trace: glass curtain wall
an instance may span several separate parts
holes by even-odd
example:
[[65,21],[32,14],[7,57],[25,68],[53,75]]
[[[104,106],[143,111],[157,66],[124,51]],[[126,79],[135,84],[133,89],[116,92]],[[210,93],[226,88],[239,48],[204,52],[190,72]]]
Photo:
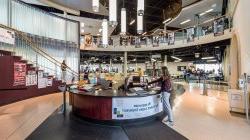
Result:
[[[60,62],[66,60],[67,65],[76,72],[78,72],[79,62],[79,22],[74,21],[65,19],[48,13],[19,1],[20,0],[11,0],[11,16],[8,16],[8,0],[0,0],[0,24],[7,25],[8,21],[8,17],[11,17],[11,27],[23,32],[25,33],[21,35],[16,33],[15,39],[16,37],[15,45],[11,45],[1,42],[0,43],[0,50],[4,50],[8,51],[15,52],[15,55],[20,56],[25,60],[29,61],[28,62],[38,66],[38,67],[51,75],[56,75],[60,80],[61,71],[60,66],[57,65],[44,56],[38,53],[32,49],[32,46],[35,46],[42,50],[51,56],[56,60]],[[73,75],[68,73],[69,78]],[[31,45],[30,40],[32,43]]]
[[0,24],[2,24],[7,25],[8,19],[8,0],[0,0]]

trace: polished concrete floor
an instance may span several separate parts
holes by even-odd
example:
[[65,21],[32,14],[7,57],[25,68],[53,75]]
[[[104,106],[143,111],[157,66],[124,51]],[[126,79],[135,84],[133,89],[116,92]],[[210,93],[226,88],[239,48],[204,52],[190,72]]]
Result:
[[[173,128],[178,132],[188,138],[192,140],[250,140],[250,125],[242,115],[232,114],[229,112],[227,96],[226,92],[222,92],[210,90],[208,92],[208,96],[199,95],[202,93],[202,89],[196,84],[190,85],[185,85],[186,91],[183,95],[179,96],[175,99],[174,113],[175,119],[175,124]],[[55,94],[38,97],[19,102],[5,106],[0,107],[0,140],[8,139],[15,140],[21,140],[26,138],[47,118],[61,105],[62,101],[62,94],[56,93]]]

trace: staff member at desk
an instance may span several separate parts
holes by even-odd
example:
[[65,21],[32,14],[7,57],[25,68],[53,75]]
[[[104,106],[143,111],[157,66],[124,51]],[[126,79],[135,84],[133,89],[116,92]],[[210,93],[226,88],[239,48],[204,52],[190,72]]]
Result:
[[164,112],[168,115],[161,121],[165,124],[169,126],[173,126],[173,115],[170,103],[169,100],[170,102],[170,97],[172,88],[171,79],[170,79],[171,77],[167,68],[168,67],[163,66],[162,69],[162,76],[158,79],[154,81],[148,83],[148,85],[151,84],[156,83],[160,83],[161,85],[161,92],[163,99],[163,106]]

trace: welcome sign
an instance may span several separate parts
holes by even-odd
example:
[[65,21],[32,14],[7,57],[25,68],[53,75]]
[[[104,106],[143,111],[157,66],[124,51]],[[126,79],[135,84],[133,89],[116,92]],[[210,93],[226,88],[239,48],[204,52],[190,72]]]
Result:
[[130,119],[134,119],[148,117],[154,115],[163,111],[163,109],[161,99],[161,94],[157,95],[153,95],[144,97],[137,97],[119,98],[113,98],[112,101],[112,119],[123,120]]

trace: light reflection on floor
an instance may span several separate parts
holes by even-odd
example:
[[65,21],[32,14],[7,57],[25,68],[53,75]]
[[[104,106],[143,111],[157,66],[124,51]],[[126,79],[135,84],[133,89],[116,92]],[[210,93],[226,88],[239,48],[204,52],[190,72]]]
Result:
[[185,84],[186,92],[182,96],[178,96],[175,101],[174,113],[175,119],[175,124],[174,129],[176,130],[188,138],[192,140],[250,140],[250,125],[246,121],[243,115],[237,115],[237,116],[230,114],[228,101],[227,92],[222,92],[214,90],[208,90],[208,96],[201,95],[203,91],[201,86],[196,85],[198,84],[191,84],[189,85]]
[[[229,113],[229,106],[226,92],[222,92],[214,90],[208,90],[208,96],[201,95],[202,93],[202,85],[198,86],[197,84],[191,84],[190,86],[184,83],[186,91],[183,95],[179,96],[175,100],[175,105],[173,108],[175,118],[175,122],[174,129],[188,138],[192,140],[250,140],[250,126],[242,115],[233,115]],[[5,139],[11,139],[15,140],[24,139],[52,113],[61,105],[62,101],[62,94],[53,94],[51,95],[43,96],[26,100],[5,106],[0,107],[0,140]]]

